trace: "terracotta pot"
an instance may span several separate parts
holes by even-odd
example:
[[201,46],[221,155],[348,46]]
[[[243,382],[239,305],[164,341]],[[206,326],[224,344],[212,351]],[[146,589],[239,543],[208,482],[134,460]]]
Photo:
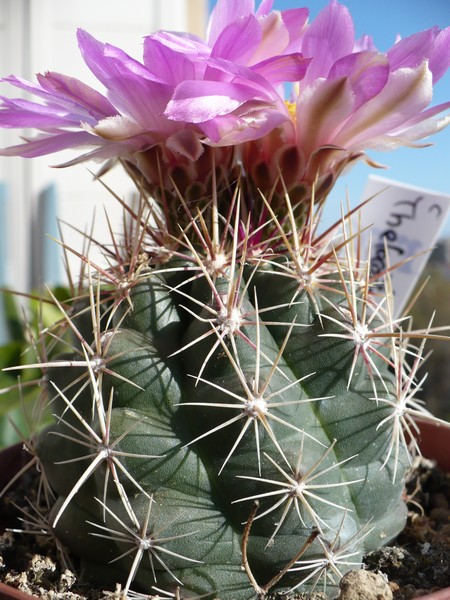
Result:
[[[419,446],[424,457],[434,460],[441,469],[450,473],[450,427],[441,426],[425,421],[418,419],[416,421],[420,430],[420,435]],[[420,597],[420,600],[450,600],[450,587],[446,588]]]
[[[22,448],[22,444],[18,444],[0,451],[0,490],[2,490],[20,469],[29,461],[30,457]],[[38,599],[34,596],[25,593],[15,588],[0,582],[0,600],[27,600]],[[0,513],[0,532],[4,531],[7,525],[4,519],[4,515]]]
[[420,438],[419,443],[423,456],[430,459],[436,460],[437,464],[443,471],[450,472],[450,427],[442,426],[419,419],[415,419],[420,431]]
[[35,596],[29,595],[17,589],[7,585],[0,582],[0,600],[40,600]]
[[[435,460],[440,468],[449,472],[450,470],[450,427],[440,426],[425,421],[417,420],[421,435],[419,443],[423,455],[427,458]],[[29,459],[29,455],[23,451],[21,445],[17,444],[0,452],[0,491]],[[0,600],[27,600],[38,599],[34,596],[29,595],[7,585],[0,583]],[[450,600],[450,587],[420,597],[420,600]],[[6,525],[2,520],[2,516],[0,513],[0,531],[3,531]]]

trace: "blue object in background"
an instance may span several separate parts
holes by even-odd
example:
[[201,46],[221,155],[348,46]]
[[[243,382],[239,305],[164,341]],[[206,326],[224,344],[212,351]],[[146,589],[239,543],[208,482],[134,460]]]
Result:
[[[8,242],[8,229],[7,212],[8,192],[6,184],[0,182],[0,288],[3,288],[7,287],[7,275],[6,270]],[[9,340],[9,333],[6,321],[4,294],[0,289],[0,345],[6,344]]]
[[35,283],[44,283],[50,287],[54,287],[61,284],[62,279],[61,274],[61,256],[60,247],[55,240],[60,238],[59,233],[57,216],[58,214],[58,197],[56,185],[52,183],[48,186],[39,194],[38,201],[38,211],[37,244],[39,255],[39,274],[40,282]]

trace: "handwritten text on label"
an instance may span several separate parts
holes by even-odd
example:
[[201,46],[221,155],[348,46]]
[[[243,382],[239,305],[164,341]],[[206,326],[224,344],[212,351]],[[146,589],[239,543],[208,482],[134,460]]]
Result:
[[445,222],[450,206],[450,196],[410,186],[376,176],[370,176],[364,194],[364,199],[376,196],[361,209],[361,228],[369,227],[362,235],[362,249],[367,248],[369,235],[372,237],[371,264],[371,274],[375,275],[384,272],[388,265],[399,265],[391,273],[392,286],[395,300],[394,305],[394,314],[398,317],[406,304],[429,257],[429,252],[433,247]]

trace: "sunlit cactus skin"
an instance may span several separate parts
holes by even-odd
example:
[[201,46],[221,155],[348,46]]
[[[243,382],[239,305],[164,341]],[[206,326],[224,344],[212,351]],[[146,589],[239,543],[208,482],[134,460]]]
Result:
[[[284,253],[257,255],[240,245],[225,227],[222,236],[223,257],[213,260],[204,251],[205,244],[188,241],[179,257],[162,263],[152,259],[127,274],[128,287],[113,288],[89,277],[90,298],[75,317],[65,317],[65,327],[70,321],[75,352],[55,358],[45,372],[55,423],[39,435],[36,448],[43,472],[56,497],[49,521],[58,538],[81,559],[83,575],[104,586],[121,583],[126,594],[131,589],[151,594],[158,590],[182,595],[238,600],[324,585],[337,586],[340,575],[361,563],[364,554],[385,544],[402,530],[407,515],[402,493],[410,456],[399,428],[395,364],[388,356],[398,342],[363,335],[380,327],[393,331],[396,327],[364,282],[365,273],[349,261],[349,251],[341,257],[317,243],[325,258],[308,279],[300,277],[289,241],[299,234],[293,226],[287,235]],[[365,320],[367,327],[348,328],[354,318]],[[93,331],[91,340],[79,333]]]

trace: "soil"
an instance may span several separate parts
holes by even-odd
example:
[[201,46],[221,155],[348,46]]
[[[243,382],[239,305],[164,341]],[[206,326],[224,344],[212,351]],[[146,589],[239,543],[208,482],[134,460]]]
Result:
[[[364,557],[365,570],[351,572],[343,578],[339,595],[330,596],[323,592],[296,594],[290,597],[282,596],[284,600],[410,600],[440,589],[450,586],[450,474],[442,472],[429,461],[419,460],[405,491],[410,509],[407,526],[394,543]],[[0,520],[9,523],[16,522],[15,528],[34,529],[34,534],[7,531],[0,535],[0,581],[28,593],[47,600],[121,600],[120,586],[115,591],[95,590],[83,585],[74,574],[76,570],[68,557],[62,566],[57,557],[53,541],[44,533],[34,535],[40,524],[28,527],[26,523],[17,521],[17,504],[30,514],[30,504],[25,501],[21,488],[14,490],[15,498],[10,490],[0,501]],[[26,480],[32,475],[26,474],[19,483],[28,490],[37,488]],[[33,521],[39,522],[39,515],[33,514]],[[0,521],[0,532],[5,528]]]

